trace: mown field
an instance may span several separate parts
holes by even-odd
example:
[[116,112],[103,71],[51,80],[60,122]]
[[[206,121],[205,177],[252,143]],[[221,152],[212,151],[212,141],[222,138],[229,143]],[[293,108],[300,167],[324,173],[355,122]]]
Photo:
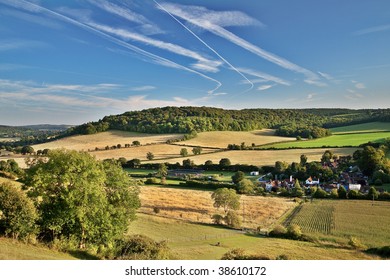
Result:
[[[184,260],[203,260],[220,259],[224,253],[236,248],[241,248],[250,254],[258,254],[274,259],[278,256],[285,255],[290,259],[301,260],[339,260],[378,259],[377,257],[360,252],[339,247],[325,246],[319,246],[313,243],[250,235],[243,232],[214,226],[191,223],[185,221],[151,215],[139,214],[138,219],[131,224],[129,228],[128,234],[142,234],[150,237],[158,241],[166,240],[174,258]],[[216,246],[219,241],[220,246]]]
[[205,147],[226,148],[230,144],[242,145],[240,144],[244,142],[246,146],[251,146],[253,142],[256,146],[265,144],[270,143],[295,140],[295,138],[275,136],[275,130],[269,129],[264,129],[262,130],[258,130],[245,132],[229,131],[218,131],[204,132],[198,133],[197,137],[186,141],[179,142],[188,145],[198,146]]
[[[142,186],[140,196],[142,205],[140,209],[141,213],[154,214],[154,208],[158,208],[159,212],[157,215],[159,216],[183,220],[191,222],[208,223],[212,223],[211,215],[216,214],[223,214],[223,210],[214,208],[210,191],[195,190],[191,190],[180,188],[169,188],[158,186]],[[297,205],[290,199],[271,197],[249,196],[241,196],[240,200],[241,208],[237,211],[243,222],[243,227],[253,229],[259,227],[266,229],[273,226],[273,224],[279,220],[281,216]]]
[[168,140],[182,138],[184,134],[151,134],[111,130],[112,131],[103,132],[95,134],[89,135],[84,135],[72,136],[55,141],[37,145],[32,146],[36,150],[42,150],[46,148],[50,149],[63,148],[77,150],[82,150],[86,151],[91,150],[95,150],[96,147],[100,149],[104,149],[107,145],[111,147],[111,146],[119,144],[123,146],[126,144],[132,144],[133,141],[139,141],[141,145],[144,145],[152,143],[164,143]]
[[390,213],[390,203],[385,201],[376,201],[374,202],[366,200],[317,200],[312,203],[305,203],[300,210],[294,216],[289,224],[297,224],[302,228],[303,232],[326,239],[333,240],[346,244],[351,236],[356,237],[365,245],[369,247],[377,247],[390,245],[390,233],[389,229]]
[[[321,148],[317,149],[302,149],[280,150],[236,150],[205,154],[189,157],[196,164],[203,164],[208,160],[210,160],[217,165],[222,158],[229,158],[232,164],[245,164],[258,166],[269,165],[274,165],[276,161],[285,161],[289,163],[294,162],[299,162],[302,154],[307,156],[309,161],[319,161],[321,158],[325,150],[330,150],[325,148]],[[332,151],[339,156],[348,155],[352,155],[356,150],[356,148],[333,148]],[[168,160],[153,160],[152,163],[161,163],[165,162],[174,163],[179,162],[181,163],[184,158],[173,158]]]

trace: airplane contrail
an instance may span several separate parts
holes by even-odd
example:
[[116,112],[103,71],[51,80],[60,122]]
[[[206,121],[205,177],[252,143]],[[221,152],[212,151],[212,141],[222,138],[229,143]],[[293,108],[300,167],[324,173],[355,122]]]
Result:
[[32,12],[40,12],[49,14],[74,25],[78,26],[83,29],[96,34],[110,41],[111,42],[133,51],[144,56],[145,56],[161,65],[178,69],[193,73],[202,77],[217,84],[215,88],[207,92],[212,93],[222,86],[221,82],[204,74],[165,58],[149,52],[135,46],[131,44],[118,39],[92,27],[81,22],[49,9],[27,1],[22,0],[18,1],[14,1],[0,0],[4,3],[11,6]]
[[213,52],[222,60],[228,65],[235,71],[245,79],[251,85],[249,89],[243,92],[244,93],[250,91],[252,88],[253,90],[254,85],[248,78],[235,67],[222,56],[214,49],[210,46],[203,40],[190,29],[186,26],[180,21],[172,14],[159,3],[155,0],[153,0],[158,7],[162,10],[164,11],[170,16],[178,23],[189,32],[202,43]]

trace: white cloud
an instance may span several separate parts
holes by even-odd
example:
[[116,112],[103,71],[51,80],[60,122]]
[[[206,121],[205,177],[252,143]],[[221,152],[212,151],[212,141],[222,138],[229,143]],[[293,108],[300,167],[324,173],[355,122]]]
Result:
[[150,91],[156,89],[156,87],[155,86],[151,86],[145,85],[147,86],[134,87],[129,90],[134,91]]
[[382,25],[368,28],[359,30],[354,32],[353,35],[358,36],[374,33],[388,31],[390,30],[390,24],[386,24],[388,25]]
[[364,84],[362,83],[356,83],[355,86],[357,89],[365,89],[366,88]]
[[150,21],[142,15],[125,8],[104,0],[89,0],[89,2],[110,13],[121,17],[131,22],[137,23],[141,25],[141,30],[146,34],[152,35],[153,34],[159,34],[164,33],[160,28],[160,27]]
[[256,89],[261,91],[269,89],[273,87],[273,85],[262,85],[258,87],[258,88]]
[[31,40],[18,39],[15,39],[11,40],[0,40],[0,52],[5,51],[9,51],[19,49],[27,49],[40,48],[47,47],[47,44],[43,43],[43,42]]

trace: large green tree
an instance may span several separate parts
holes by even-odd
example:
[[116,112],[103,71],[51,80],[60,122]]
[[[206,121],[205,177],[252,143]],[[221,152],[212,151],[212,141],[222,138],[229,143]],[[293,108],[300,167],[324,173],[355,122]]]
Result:
[[87,153],[83,152],[60,150],[54,150],[49,152],[47,161],[39,161],[27,171],[26,186],[29,190],[30,195],[34,197],[39,213],[39,223],[41,234],[51,239],[58,238],[72,238],[78,240],[81,249],[89,244],[106,245],[121,237],[126,230],[130,221],[135,218],[135,211],[140,205],[138,195],[139,191],[116,161],[110,161],[100,162]]

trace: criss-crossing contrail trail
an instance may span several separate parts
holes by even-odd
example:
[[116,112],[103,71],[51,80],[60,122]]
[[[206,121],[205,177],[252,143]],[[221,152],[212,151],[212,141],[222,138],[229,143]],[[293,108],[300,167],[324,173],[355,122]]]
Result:
[[209,93],[213,93],[222,86],[221,82],[202,73],[185,66],[177,63],[168,59],[149,52],[124,41],[120,40],[99,30],[81,22],[49,9],[41,6],[37,4],[22,0],[18,1],[14,1],[0,0],[4,3],[11,6],[32,12],[39,12],[49,14],[69,23],[70,23],[90,32],[94,33],[110,41],[111,42],[133,51],[144,56],[145,56],[161,65],[178,69],[193,73],[202,77],[217,84],[215,88],[207,92]]
[[250,91],[254,86],[254,84],[242,73],[228,61],[222,56],[214,49],[210,46],[203,40],[190,29],[186,26],[171,13],[160,4],[160,3],[155,0],[153,0],[158,7],[162,10],[164,11],[178,23],[189,32],[197,39],[213,52],[223,61],[236,72],[241,76],[251,85],[249,89],[245,90],[243,93]]

